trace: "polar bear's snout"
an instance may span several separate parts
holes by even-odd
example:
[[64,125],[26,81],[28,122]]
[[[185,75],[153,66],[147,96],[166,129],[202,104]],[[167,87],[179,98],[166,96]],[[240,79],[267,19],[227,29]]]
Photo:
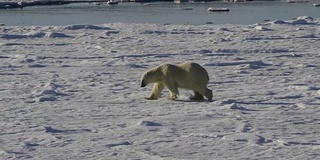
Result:
[[146,85],[143,79],[141,82],[141,87],[145,87]]

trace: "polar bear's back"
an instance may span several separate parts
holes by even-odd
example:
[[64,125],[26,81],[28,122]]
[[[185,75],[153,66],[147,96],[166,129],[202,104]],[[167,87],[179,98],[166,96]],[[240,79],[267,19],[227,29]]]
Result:
[[209,80],[208,74],[206,70],[200,65],[198,63],[190,62],[185,62],[183,63],[177,65],[177,66],[182,69],[186,71],[188,75],[193,77],[196,76],[204,76]]
[[209,77],[207,72],[203,67],[196,63],[192,62],[186,62],[179,64],[175,65],[169,64],[164,64],[161,66],[162,70],[162,73],[166,76],[164,77],[170,78],[167,80],[174,81],[175,81],[176,85],[178,85],[178,87],[185,88],[193,89],[195,87],[200,87],[197,85],[206,86],[209,80]]

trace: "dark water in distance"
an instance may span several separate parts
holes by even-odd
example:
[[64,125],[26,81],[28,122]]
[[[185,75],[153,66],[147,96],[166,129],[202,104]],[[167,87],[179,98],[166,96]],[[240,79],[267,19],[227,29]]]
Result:
[[[114,6],[89,4],[74,4],[58,6],[42,6],[28,7],[21,9],[8,9],[0,10],[0,23],[3,23],[8,26],[41,25],[58,25],[81,24],[99,24],[115,22],[134,23],[155,23],[164,24],[168,23],[173,24],[204,24],[208,22],[211,22],[215,24],[224,24],[228,23],[233,24],[252,24],[262,22],[265,20],[289,20],[295,17],[306,15],[316,18],[320,18],[320,7],[313,7],[312,4],[318,1],[311,1],[307,3],[288,3],[277,1],[254,1],[256,2],[238,3],[212,2],[201,2],[176,4],[172,2],[138,3],[120,3]],[[211,13],[207,12],[208,7],[229,8],[230,12]]]

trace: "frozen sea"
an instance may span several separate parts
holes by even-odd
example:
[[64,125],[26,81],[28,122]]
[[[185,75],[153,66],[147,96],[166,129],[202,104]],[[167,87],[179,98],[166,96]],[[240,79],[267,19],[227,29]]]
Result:
[[[40,159],[51,160],[61,159],[80,160],[130,160],[134,159],[151,160],[249,160],[253,159],[266,160],[315,160],[320,158],[320,64],[320,18],[310,12],[320,8],[312,8],[310,3],[289,4],[276,2],[268,9],[275,9],[283,4],[291,16],[273,11],[263,13],[263,5],[252,7],[261,12],[245,10],[256,3],[232,4],[217,3],[183,4],[155,3],[147,6],[136,3],[121,4],[117,6],[74,5],[26,8],[22,10],[1,10],[1,22],[7,24],[0,27],[0,160]],[[208,72],[210,80],[208,86],[213,92],[213,101],[189,101],[192,91],[179,89],[180,94],[177,100],[168,100],[168,89],[164,90],[158,100],[146,100],[152,89],[151,84],[143,88],[140,87],[140,76],[147,70],[163,63],[180,63],[185,61],[191,61],[201,64]],[[216,5],[227,6],[232,10],[228,13],[207,13],[205,8]],[[242,7],[243,13],[233,20],[226,17]],[[204,24],[209,19],[200,19],[207,16],[221,18],[213,24]],[[200,13],[187,16],[179,13]],[[124,18],[118,18],[111,21],[112,15]],[[195,10],[181,10],[190,6]],[[132,12],[123,12],[119,9],[125,10],[130,8]],[[296,14],[307,14],[311,15],[297,17]],[[157,13],[168,14],[164,18]],[[200,21],[192,24],[191,19]],[[154,10],[162,6],[164,10]],[[268,18],[270,22],[261,22]],[[149,13],[142,16],[147,9]],[[257,18],[258,12],[262,17]],[[133,21],[137,23],[123,23]]]
[[[235,24],[173,25],[135,23],[107,23],[95,25],[5,26],[0,26],[0,159],[8,160],[29,159],[44,159],[53,160],[57,159],[128,160],[136,159],[157,160],[200,160],[223,159],[238,160],[257,159],[266,160],[270,159],[313,160],[320,158],[320,126],[320,67],[319,63],[320,19],[303,16],[293,20],[273,20],[267,23],[244,25]],[[189,99],[193,91],[181,90],[178,99],[173,101],[167,100],[169,93],[166,88],[158,100],[144,100],[151,93],[152,85],[140,88],[140,77],[143,72],[162,63],[180,63],[185,61],[194,61],[203,66],[208,72],[210,79],[208,87],[213,90],[213,101],[194,102]]]
[[[88,4],[74,4],[59,6],[43,6],[27,7],[21,10],[20,9],[0,10],[0,22],[9,25],[57,25],[80,24],[98,24],[119,22],[126,23],[143,23],[174,24],[203,24],[207,23],[222,24],[230,23],[231,24],[249,24],[262,22],[266,20],[283,19],[290,19],[302,15],[308,15],[314,17],[320,16],[320,7],[312,7],[312,4],[318,1],[312,1],[305,3],[286,3],[282,1],[274,1],[270,2],[262,1],[257,2],[239,3],[209,2],[200,2],[176,4],[172,2],[140,3],[121,3],[115,6]],[[232,11],[223,13],[208,13],[207,10],[210,7],[221,7],[228,8]]]

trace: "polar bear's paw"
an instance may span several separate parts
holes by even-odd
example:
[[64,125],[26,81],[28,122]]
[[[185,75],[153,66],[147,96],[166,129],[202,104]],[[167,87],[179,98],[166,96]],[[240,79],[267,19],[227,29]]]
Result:
[[175,95],[170,95],[172,96],[168,96],[168,100],[173,100],[177,99],[177,96]]
[[144,98],[147,100],[157,100],[159,98],[149,97]]

